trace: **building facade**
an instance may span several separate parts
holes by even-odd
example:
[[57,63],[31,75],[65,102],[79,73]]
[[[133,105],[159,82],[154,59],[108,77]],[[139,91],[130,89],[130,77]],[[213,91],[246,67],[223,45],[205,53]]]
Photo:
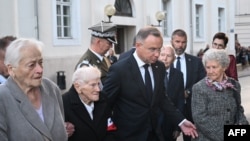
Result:
[[250,1],[248,0],[236,0],[235,9],[235,30],[236,38],[240,43],[242,46],[246,47],[250,46],[250,7],[249,9]]
[[[211,45],[213,35],[219,31],[225,32],[229,38],[228,51],[234,54],[235,16],[235,0],[100,0],[13,0],[0,0],[0,37],[8,35],[13,35],[19,37],[29,37],[39,39],[45,44],[44,52],[44,75],[57,83],[57,75],[59,71],[65,72],[66,80],[66,90],[71,86],[71,77],[75,66],[79,58],[88,48],[90,44],[90,32],[89,27],[102,21],[108,21],[109,19],[105,14],[104,9],[106,5],[110,4],[115,6],[117,10],[115,15],[111,17],[111,21],[118,26],[117,38],[119,43],[115,50],[117,55],[131,48],[134,36],[141,27],[148,26],[156,26],[161,30],[164,37],[164,44],[169,44],[172,31],[179,28],[183,29],[187,32],[188,40],[187,52],[196,55],[199,50],[209,44]],[[159,11],[165,12],[165,19],[160,22],[160,26],[154,15]]]

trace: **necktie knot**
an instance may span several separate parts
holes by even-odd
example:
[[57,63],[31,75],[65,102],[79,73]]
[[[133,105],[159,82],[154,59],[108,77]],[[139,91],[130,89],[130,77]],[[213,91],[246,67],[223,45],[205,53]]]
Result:
[[180,60],[180,56],[178,56],[177,59]]
[[149,65],[150,64],[145,64],[143,65],[144,69],[148,69]]

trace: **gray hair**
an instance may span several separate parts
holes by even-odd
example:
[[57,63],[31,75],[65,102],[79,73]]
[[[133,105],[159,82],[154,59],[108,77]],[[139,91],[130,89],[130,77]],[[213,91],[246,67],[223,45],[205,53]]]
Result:
[[210,49],[209,50],[205,52],[204,57],[203,55],[202,60],[205,67],[206,62],[209,61],[217,61],[222,67],[227,68],[229,66],[230,60],[230,59],[226,51],[225,50],[213,49],[212,48]]
[[35,39],[23,38],[19,38],[15,40],[14,40],[8,47],[6,51],[5,59],[4,63],[6,64],[4,65],[11,65],[15,67],[17,67],[18,66],[20,61],[23,56],[21,51],[26,48],[32,47],[36,47],[41,53],[42,55],[42,49],[44,45],[42,42]]
[[73,83],[78,82],[83,83],[87,83],[91,80],[96,79],[100,79],[101,77],[101,72],[97,67],[93,66],[85,66],[81,67],[77,69],[76,70],[73,74],[72,79],[72,81]]

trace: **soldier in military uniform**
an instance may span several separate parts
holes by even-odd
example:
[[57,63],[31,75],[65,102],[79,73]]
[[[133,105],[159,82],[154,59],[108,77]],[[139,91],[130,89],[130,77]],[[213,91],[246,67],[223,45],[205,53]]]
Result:
[[91,38],[91,44],[89,48],[83,55],[78,62],[75,68],[75,69],[82,66],[83,65],[88,65],[97,66],[101,71],[101,79],[102,83],[104,83],[106,75],[107,75],[110,64],[109,60],[105,57],[105,55],[110,48],[112,48],[113,44],[117,44],[116,39],[116,25],[109,23],[102,22],[89,28],[91,31],[92,29]]

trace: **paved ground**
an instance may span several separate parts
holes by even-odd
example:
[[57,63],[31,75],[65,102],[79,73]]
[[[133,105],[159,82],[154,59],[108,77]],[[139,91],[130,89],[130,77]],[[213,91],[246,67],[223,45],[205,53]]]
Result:
[[[248,66],[246,67],[240,68],[238,71],[239,83],[240,81],[241,87],[241,96],[242,104],[244,108],[245,112],[246,117],[247,116],[249,123],[250,121],[250,66]],[[182,136],[181,136],[176,140],[179,141],[183,141]]]

